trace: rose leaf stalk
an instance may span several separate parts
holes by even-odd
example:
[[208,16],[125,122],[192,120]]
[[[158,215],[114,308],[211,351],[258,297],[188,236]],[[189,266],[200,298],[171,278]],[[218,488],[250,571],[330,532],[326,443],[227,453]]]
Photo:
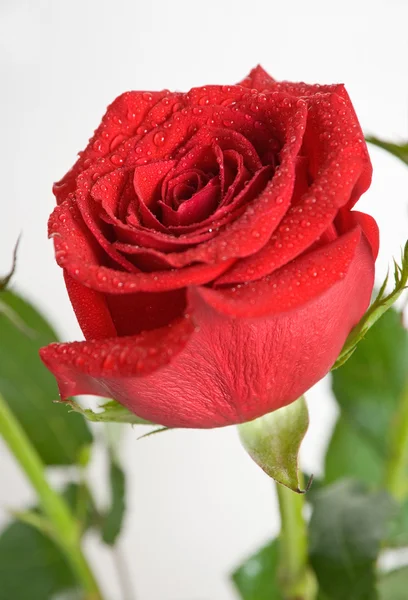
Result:
[[37,494],[42,509],[52,526],[53,538],[58,544],[84,592],[84,600],[103,600],[99,587],[90,567],[82,551],[79,526],[65,501],[49,484],[46,478],[44,466],[38,454],[4,399],[0,393],[0,433],[14,456],[19,463]]

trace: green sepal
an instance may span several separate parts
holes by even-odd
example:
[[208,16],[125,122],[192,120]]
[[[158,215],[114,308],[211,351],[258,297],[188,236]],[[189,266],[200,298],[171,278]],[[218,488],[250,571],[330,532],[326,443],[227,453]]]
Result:
[[115,400],[110,400],[99,406],[101,410],[100,412],[95,412],[91,409],[83,409],[75,400],[71,399],[66,401],[62,401],[62,404],[66,404],[70,406],[72,410],[84,416],[88,421],[95,422],[102,422],[109,423],[109,422],[147,425],[153,425],[155,424],[137,416]]
[[310,481],[305,491],[301,489],[298,465],[299,448],[308,428],[309,420],[306,400],[302,397],[287,406],[249,422],[239,425],[238,429],[241,441],[244,447],[253,460],[271,477],[278,483],[283,485],[298,493],[304,493],[310,485]]

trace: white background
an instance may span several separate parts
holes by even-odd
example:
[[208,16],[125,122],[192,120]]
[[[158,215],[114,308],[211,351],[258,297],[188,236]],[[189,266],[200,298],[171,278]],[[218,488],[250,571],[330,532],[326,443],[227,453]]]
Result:
[[[345,82],[365,131],[398,141],[408,137],[408,2],[404,0],[344,0],[336,4],[322,0],[181,1],[67,0],[0,0],[0,215],[0,273],[8,269],[15,238],[23,231],[15,288],[37,303],[67,340],[81,338],[46,232],[47,218],[54,204],[50,186],[73,164],[77,151],[83,148],[109,102],[128,89],[182,89],[210,83],[230,84],[242,79],[259,61],[275,78],[324,83]],[[120,550],[127,559],[138,600],[232,600],[235,596],[227,575],[238,562],[279,530],[276,503],[271,483],[240,449],[235,430],[170,432],[139,441],[140,431],[128,428],[122,452],[129,477],[128,511]],[[380,150],[371,150],[375,170],[373,185],[358,206],[376,217],[383,235],[377,275],[382,280],[391,255],[397,256],[407,236],[408,168]],[[322,382],[308,394],[312,423],[303,450],[303,463],[309,470],[319,473],[323,448],[336,414],[327,382]],[[30,489],[5,448],[1,446],[0,507],[22,506],[31,498]],[[121,600],[110,553],[91,537],[86,546],[97,573],[107,590],[107,600]],[[91,474],[103,495],[103,457],[96,455]],[[0,512],[0,521],[6,521],[6,512]]]

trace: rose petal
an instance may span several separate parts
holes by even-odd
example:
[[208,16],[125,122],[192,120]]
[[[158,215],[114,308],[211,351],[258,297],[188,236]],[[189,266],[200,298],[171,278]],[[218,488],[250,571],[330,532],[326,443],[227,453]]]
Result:
[[359,227],[338,238],[334,241],[312,252],[307,253],[276,271],[272,274],[251,283],[232,287],[215,289],[207,288],[200,288],[198,293],[203,297],[205,301],[219,311],[232,316],[241,317],[261,317],[267,315],[289,311],[296,309],[323,293],[334,285],[345,276],[355,256],[356,249],[361,239],[361,230]]
[[187,225],[200,222],[207,217],[212,214],[219,202],[220,196],[220,187],[218,178],[213,178],[206,186],[196,193],[189,199],[181,203],[177,210],[175,210],[161,202],[159,204],[162,211],[163,222],[167,225],[177,226],[180,225]]
[[[346,89],[343,84],[325,85],[316,84],[312,85],[302,82],[296,83],[285,81],[279,82],[270,77],[262,67],[259,65],[252,70],[250,74],[240,85],[256,89],[263,92],[282,92],[298,98],[305,98],[310,97],[310,102],[319,102],[322,95],[327,94],[335,94],[341,98],[350,116],[350,123],[343,131],[352,131],[352,134],[359,138],[361,142],[361,146],[359,152],[364,156],[365,160],[363,172],[359,182],[348,204],[349,210],[353,207],[362,193],[367,190],[370,184],[372,171],[368,150],[364,140],[364,136],[352,103]],[[340,110],[337,117],[344,116],[343,110]],[[329,114],[327,125],[331,124]],[[336,117],[335,124],[339,125]]]
[[[367,185],[367,162],[363,141],[358,132],[352,126],[354,117],[340,97],[332,94],[310,101],[307,126],[304,141],[304,150],[309,160],[309,167],[314,177],[313,183],[309,189],[296,204],[290,208],[274,234],[258,253],[244,259],[235,265],[219,282],[224,284],[239,283],[258,279],[272,272],[302,253],[317,240],[331,224],[341,208],[353,204],[350,199],[361,192]],[[339,112],[344,113],[340,119]]]
[[[149,375],[142,377],[107,377],[103,369],[99,374],[95,371],[92,388],[87,380],[78,382],[79,376],[75,374],[76,386],[65,391],[66,396],[73,393],[93,393],[114,398],[143,418],[171,427],[186,427],[207,428],[228,425],[253,419],[287,404],[296,399],[326,374],[336,359],[348,334],[367,308],[372,290],[374,264],[368,245],[363,237],[358,245],[346,275],[331,287],[302,306],[288,312],[280,312],[257,319],[228,317],[211,308],[193,289],[191,295],[191,304],[197,328],[182,351],[168,365]],[[59,356],[54,365],[59,364]]]
[[152,207],[154,208],[157,202],[161,198],[160,191],[163,180],[168,173],[174,168],[176,161],[172,160],[163,161],[150,162],[149,164],[137,166],[134,171],[134,188],[138,198],[146,207]]
[[233,264],[233,260],[222,261],[218,264],[204,265],[193,265],[183,269],[162,271],[150,273],[138,272],[133,273],[117,270],[103,266],[105,257],[102,250],[86,227],[76,204],[73,200],[67,200],[55,209],[49,220],[49,234],[54,240],[55,250],[57,263],[62,267],[76,280],[86,286],[100,292],[111,293],[159,292],[186,287],[188,285],[204,284],[215,279]]
[[168,326],[139,334],[139,335],[102,340],[56,344],[52,344],[40,350],[40,355],[47,368],[51,370],[57,379],[61,397],[65,399],[73,395],[82,394],[110,395],[110,390],[115,388],[115,384],[120,387],[123,378],[145,376],[168,364],[183,348],[194,331],[194,323],[188,314]]
[[63,202],[71,192],[75,191],[76,179],[81,172],[99,159],[116,149],[112,145],[119,139],[119,143],[135,134],[138,128],[152,107],[169,94],[168,90],[161,92],[127,92],[121,95],[109,106],[100,126],[89,141],[87,148],[80,155],[77,161],[70,171],[58,182],[54,184],[53,190],[59,204]]
[[379,231],[378,226],[373,217],[365,213],[355,211],[341,210],[336,220],[336,227],[341,231],[346,231],[352,229],[353,227],[360,226],[370,244],[372,250],[374,261],[377,257],[379,248]]
[[112,316],[116,331],[116,335],[121,336],[135,335],[145,331],[163,327],[182,315],[185,311],[186,307],[186,289],[177,289],[166,292],[153,293],[151,292],[139,292],[135,294],[105,294],[106,303]]
[[95,340],[114,337],[117,333],[107,302],[105,295],[99,292],[86,287],[74,279],[64,269],[64,278],[69,297],[79,324],[86,339],[91,339]]
[[[217,258],[222,261],[232,257],[236,258],[251,252],[261,245],[268,231],[284,212],[290,199],[290,193],[286,194],[287,202],[286,206],[283,198],[285,181],[276,191],[282,193],[281,197],[271,196],[272,183],[268,182],[271,170],[268,166],[258,172],[232,204],[216,212],[211,219],[207,220],[210,229],[203,230],[209,232],[210,241],[206,241],[204,237],[198,238],[201,244],[181,252],[172,252],[166,253],[140,245],[135,246],[119,243],[114,246],[128,255],[138,256],[135,264],[139,264],[141,257],[155,257],[164,266],[181,267],[196,262],[208,262],[212,264]],[[261,202],[267,205],[269,198],[276,206],[270,206],[268,215],[258,215],[261,220],[264,216],[267,224],[263,226],[263,239],[257,228],[249,226],[245,227],[244,217],[251,218]],[[210,253],[211,247],[211,240],[214,240],[218,256],[214,259],[214,252]],[[225,220],[216,221],[216,216],[221,217],[222,213],[226,216]],[[196,237],[190,234],[186,239],[190,241]],[[236,220],[229,220],[227,216],[236,217]],[[234,241],[236,245],[233,248],[228,246]],[[141,232],[135,232],[135,236],[140,237]],[[252,231],[251,236],[246,235],[246,231]],[[289,177],[286,185],[292,185]],[[226,222],[226,226],[222,231],[221,227]],[[243,231],[237,230],[240,225]],[[251,203],[256,203],[253,209]],[[197,237],[203,235],[197,232]]]

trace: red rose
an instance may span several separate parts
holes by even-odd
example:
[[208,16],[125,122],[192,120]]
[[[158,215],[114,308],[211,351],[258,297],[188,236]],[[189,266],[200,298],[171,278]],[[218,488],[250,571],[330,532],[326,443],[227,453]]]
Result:
[[57,378],[63,399],[76,393],[112,397],[143,418],[172,427],[214,427],[250,420],[294,401],[329,371],[350,331],[366,310],[372,290],[378,235],[376,223],[370,216],[350,210],[371,182],[371,166],[363,135],[347,93],[342,85],[324,86],[276,82],[259,66],[237,86],[205,86],[186,93],[154,92],[127,92],[114,101],[77,163],[53,189],[59,203],[49,221],[49,234],[54,239],[57,263],[64,269],[67,290],[87,342],[54,344],[41,350],[42,359]]

